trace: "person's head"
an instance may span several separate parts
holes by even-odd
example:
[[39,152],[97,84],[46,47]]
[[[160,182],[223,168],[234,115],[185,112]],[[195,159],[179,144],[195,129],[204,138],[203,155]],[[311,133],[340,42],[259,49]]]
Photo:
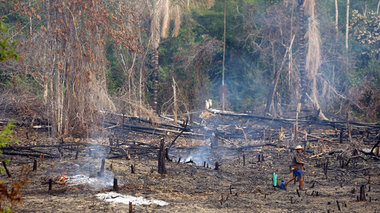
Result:
[[298,153],[302,153],[302,151],[303,149],[301,145],[297,145],[295,148],[297,152]]

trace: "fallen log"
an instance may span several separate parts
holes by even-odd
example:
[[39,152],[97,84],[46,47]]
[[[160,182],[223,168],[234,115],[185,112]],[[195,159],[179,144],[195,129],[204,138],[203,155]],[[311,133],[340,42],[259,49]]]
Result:
[[[141,122],[146,123],[152,125],[153,125],[154,122],[151,120],[149,120],[137,117],[129,116],[127,116],[123,114],[108,112],[104,111],[100,111],[103,113],[108,115],[115,116],[119,117],[125,120]],[[158,123],[157,124],[157,125],[162,127],[173,128],[178,129],[183,127],[184,122],[180,121],[177,122],[179,125],[163,123],[164,122]],[[158,117],[168,120],[172,121],[171,120],[171,119],[161,115]]]
[[376,153],[373,151],[377,150],[377,152],[378,152],[380,141],[380,139],[372,148],[370,151],[371,152],[367,152],[363,150],[361,150],[359,149],[360,152],[366,155],[369,155],[373,157],[374,159],[379,160],[380,160],[379,156],[378,158],[378,153]]
[[[114,122],[107,121],[106,123],[116,126],[111,129],[114,129],[119,128],[123,126],[124,127],[130,128],[131,130],[138,131],[145,133],[159,135],[163,135],[167,133],[168,132],[178,134],[182,131],[167,129],[156,127],[152,127],[136,125],[128,124],[120,125],[115,125],[118,124]],[[202,134],[184,131],[182,134],[186,136],[193,137],[202,137],[203,139],[204,135]]]
[[[316,136],[309,134],[308,134],[303,131],[301,131],[297,130],[297,133],[299,133],[303,135],[307,135],[305,136],[319,140],[321,139],[321,136]],[[324,141],[332,142],[334,142],[328,139],[324,138],[323,138]]]
[[[262,116],[250,114],[232,112],[230,111],[223,111],[215,109],[207,109],[209,112],[220,115],[225,116],[232,116],[244,118],[249,118],[262,120],[273,121],[279,122],[287,124],[292,124],[296,122],[296,119],[284,118],[278,118],[267,116]],[[345,128],[347,123],[348,122],[344,121],[338,121],[318,120],[319,119],[312,120],[298,119],[298,123],[308,124],[312,124],[324,126],[331,126],[335,128]],[[350,121],[348,124],[355,126],[361,127],[365,127],[377,129],[380,129],[380,124],[378,123],[363,123]]]
[[3,153],[1,154],[8,155],[14,155],[21,156],[30,157],[34,157],[38,158],[42,156],[44,158],[58,158],[61,156],[57,155],[45,155],[37,154],[29,153],[15,152],[7,151],[3,151]]

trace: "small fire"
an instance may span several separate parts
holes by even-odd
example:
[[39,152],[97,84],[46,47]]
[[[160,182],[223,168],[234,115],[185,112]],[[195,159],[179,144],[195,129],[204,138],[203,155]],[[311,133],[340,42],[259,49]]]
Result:
[[65,176],[61,174],[60,173],[60,177],[58,181],[60,183],[66,182],[65,181],[69,178]]

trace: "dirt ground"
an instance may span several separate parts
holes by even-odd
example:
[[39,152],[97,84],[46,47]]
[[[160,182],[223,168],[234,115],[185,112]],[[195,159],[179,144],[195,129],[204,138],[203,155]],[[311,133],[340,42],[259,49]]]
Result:
[[[322,158],[312,157],[312,153],[306,152],[305,186],[307,190],[297,192],[298,184],[289,183],[286,191],[273,187],[272,180],[273,171],[277,173],[279,182],[291,178],[289,167],[293,153],[286,149],[279,149],[274,146],[250,147],[249,145],[260,144],[264,141],[251,141],[247,144],[239,142],[246,147],[221,145],[217,148],[209,149],[206,141],[180,138],[177,143],[182,145],[182,149],[175,150],[169,153],[174,162],[166,162],[167,171],[166,175],[157,174],[157,150],[150,150],[145,153],[139,152],[130,152],[131,160],[118,158],[105,160],[105,183],[98,185],[87,183],[72,185],[69,179],[78,174],[85,174],[89,176],[96,177],[101,166],[102,156],[93,154],[100,148],[96,145],[83,148],[78,154],[78,159],[75,159],[75,153],[65,152],[61,159],[47,159],[3,155],[3,157],[11,160],[7,165],[12,177],[8,178],[5,172],[1,172],[0,177],[7,186],[14,181],[22,166],[33,166],[33,161],[37,159],[38,169],[29,173],[29,181],[22,189],[22,204],[14,207],[14,212],[128,212],[130,205],[105,202],[96,197],[97,193],[110,192],[113,188],[113,177],[118,180],[118,193],[151,199],[158,199],[170,204],[166,206],[150,205],[133,206],[133,212],[380,212],[380,162],[365,156],[353,159],[347,168],[340,168],[338,154],[326,155]],[[57,144],[55,140],[42,137],[43,133],[29,133],[29,140],[23,138],[20,145],[41,144]],[[201,152],[210,169],[193,163],[182,163],[196,157],[197,152]],[[159,140],[157,136],[140,136],[139,141],[156,145]],[[350,145],[334,143],[324,144],[332,150],[343,150]],[[357,201],[361,185],[365,185],[367,201]],[[329,162],[329,167],[326,178],[324,173],[322,163]],[[48,190],[50,178],[53,182],[52,190]],[[258,161],[258,155],[264,155],[264,161]],[[121,145],[126,151],[132,145]],[[213,169],[216,161],[219,165],[219,170]],[[70,178],[66,180],[58,181],[61,176]],[[135,173],[131,173],[131,165],[134,165]],[[178,157],[182,157],[182,162],[178,163]],[[246,158],[243,166],[243,154]],[[98,141],[93,144],[103,143]],[[104,144],[110,143],[105,140]]]

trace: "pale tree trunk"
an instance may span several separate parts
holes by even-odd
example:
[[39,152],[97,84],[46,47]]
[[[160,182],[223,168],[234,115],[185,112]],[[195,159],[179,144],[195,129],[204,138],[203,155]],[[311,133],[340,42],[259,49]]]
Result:
[[312,80],[311,95],[312,102],[314,103],[314,108],[319,112],[318,117],[324,120],[328,120],[323,113],[319,103],[318,96],[317,80],[317,76],[321,63],[321,41],[320,36],[319,25],[315,15],[315,0],[307,0],[307,13],[311,16],[309,17],[308,30],[307,34],[308,36],[308,50],[306,60],[306,69],[311,80]]
[[[338,4],[338,0],[335,0],[335,32],[336,30],[335,38],[335,42],[336,44],[338,43],[339,27],[339,15]],[[336,66],[335,68],[335,63],[333,63],[332,68],[331,78],[331,82],[334,82],[335,76],[335,72]],[[334,57],[337,58],[337,46],[338,45],[334,45]]]
[[[134,80],[133,70],[135,65],[137,55],[136,51],[133,55],[132,64],[128,71],[128,77],[129,81],[128,83],[129,97],[130,95],[129,100],[134,102],[135,100],[135,98],[132,98],[132,96],[135,97],[135,94],[134,87],[135,89]],[[134,115],[135,116],[136,116],[136,112],[135,107],[134,108],[131,104],[131,110]]]
[[225,61],[226,43],[226,0],[224,0],[224,24],[223,41],[223,54],[222,71],[222,105],[222,111],[226,110],[225,109],[225,94],[226,90],[225,85]]
[[348,50],[348,43],[349,27],[349,19],[350,11],[349,13],[350,9],[350,0],[347,0],[347,4],[346,17],[346,36],[345,45],[347,52]]
[[49,103],[50,109],[50,114],[52,119],[51,124],[52,128],[51,129],[51,136],[57,136],[57,119],[54,101],[54,95],[53,97],[54,92],[53,85],[53,78],[52,76],[49,80],[49,84],[50,98],[50,105]]
[[143,64],[140,69],[139,76],[139,112],[138,114],[140,118],[141,115],[142,103],[142,90],[143,86],[142,82],[143,74]]
[[339,16],[338,11],[338,0],[335,0],[335,29],[337,34],[339,32],[338,25],[338,14]]
[[144,88],[143,80],[144,72],[145,64],[144,66],[146,56],[148,52],[148,50],[146,50],[142,58],[141,63],[140,69],[139,72],[139,89],[138,87],[139,93],[139,109],[138,113],[140,117],[142,112],[141,110],[143,107],[143,97],[144,99],[143,92],[143,86]]
[[[33,31],[32,26],[32,18],[30,15],[29,20],[29,28],[30,34],[31,36]],[[28,5],[29,3],[29,8],[31,8],[31,0],[29,0]]]
[[377,6],[376,14],[378,15],[379,13],[380,4],[380,0],[379,0]]
[[173,91],[173,99],[174,97],[173,104],[173,110],[174,118],[174,122],[177,123],[177,115],[178,111],[177,98],[176,83],[175,78],[174,80],[174,76],[172,79],[173,83],[172,85]]
[[158,113],[158,81],[159,63],[159,48],[157,48],[153,50],[152,58],[153,66],[153,108],[156,113]]
[[350,9],[350,0],[347,0],[347,4],[346,17],[346,31],[345,46],[346,50],[345,55],[345,61],[346,59],[345,63],[346,73],[348,74],[349,69],[348,60],[348,53],[349,49],[348,51],[349,45],[348,41],[349,35],[349,19],[350,11],[349,13]]

